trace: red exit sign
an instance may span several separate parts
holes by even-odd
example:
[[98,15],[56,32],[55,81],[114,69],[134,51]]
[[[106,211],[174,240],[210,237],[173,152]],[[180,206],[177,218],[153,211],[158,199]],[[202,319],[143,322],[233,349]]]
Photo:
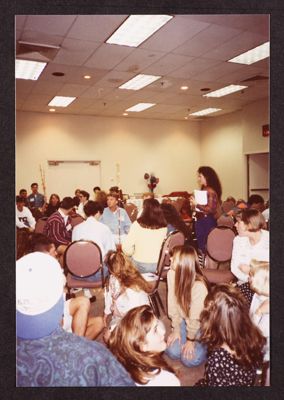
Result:
[[263,125],[262,128],[262,136],[266,137],[270,136],[270,128],[268,123],[267,125]]

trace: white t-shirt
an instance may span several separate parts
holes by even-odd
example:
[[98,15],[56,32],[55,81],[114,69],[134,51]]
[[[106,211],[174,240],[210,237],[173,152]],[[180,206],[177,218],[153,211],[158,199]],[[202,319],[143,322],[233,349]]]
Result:
[[29,228],[29,227],[34,229],[35,227],[36,222],[31,212],[28,208],[24,206],[22,211],[19,211],[17,207],[16,208],[16,226],[19,228]]
[[231,264],[231,271],[240,281],[244,283],[248,281],[248,274],[243,273],[239,268],[239,265],[244,264],[249,265],[251,260],[254,259],[261,261],[269,261],[269,232],[265,230],[261,230],[261,236],[259,242],[254,245],[251,244],[248,237],[244,236],[237,236],[234,238],[233,245]]
[[113,236],[108,226],[98,221],[97,221],[95,217],[89,216],[87,220],[77,225],[73,228],[72,237],[72,241],[81,240],[90,240],[96,243],[100,247],[102,254],[103,259],[105,255],[109,250],[115,250],[116,248],[114,241]]
[[144,385],[142,384],[135,383],[137,387],[138,386],[181,386],[180,380],[178,379],[174,373],[165,370],[161,370],[160,374],[154,375],[152,379],[150,379],[148,383]]

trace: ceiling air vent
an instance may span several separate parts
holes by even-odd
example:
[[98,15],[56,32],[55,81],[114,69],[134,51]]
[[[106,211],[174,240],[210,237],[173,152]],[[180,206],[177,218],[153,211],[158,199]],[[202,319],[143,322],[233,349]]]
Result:
[[268,77],[260,75],[256,75],[256,76],[251,77],[241,81],[242,82],[260,81],[261,80],[268,80]]
[[51,45],[47,44],[35,43],[22,41],[18,41],[17,43],[16,50],[16,55],[28,59],[47,62],[54,59],[57,53],[60,48],[60,46]]

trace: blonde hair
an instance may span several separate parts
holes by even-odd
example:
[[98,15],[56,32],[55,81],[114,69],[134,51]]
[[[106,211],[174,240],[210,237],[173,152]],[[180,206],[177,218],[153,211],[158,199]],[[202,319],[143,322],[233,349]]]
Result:
[[116,277],[120,283],[122,290],[126,288],[131,288],[138,291],[141,290],[145,291],[147,293],[151,292],[153,286],[147,282],[133,264],[129,258],[120,251],[109,251],[106,258],[106,263],[108,267],[110,274]]
[[250,286],[253,291],[260,295],[269,296],[269,263],[264,261],[260,261],[253,259],[250,263],[250,278],[251,278],[250,282]]
[[147,305],[143,305],[132,309],[125,315],[111,334],[108,344],[111,351],[130,374],[134,381],[141,384],[145,384],[156,375],[160,373],[162,369],[173,372],[172,368],[170,367],[162,357],[161,352],[147,351],[143,351],[143,346],[146,342],[146,335],[150,330],[156,318],[151,307]]
[[172,268],[175,272],[175,295],[178,303],[184,314],[188,314],[191,303],[191,291],[195,281],[201,281],[208,288],[208,284],[206,280],[203,276],[199,266],[198,256],[195,250],[192,246],[176,246],[173,251],[172,262]]

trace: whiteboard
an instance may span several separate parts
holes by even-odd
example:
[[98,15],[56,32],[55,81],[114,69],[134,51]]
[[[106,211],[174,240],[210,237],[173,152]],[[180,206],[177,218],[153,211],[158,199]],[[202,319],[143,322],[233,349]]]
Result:
[[90,193],[90,199],[93,199],[94,194],[93,191],[93,187],[97,186],[101,186],[101,168],[100,164],[96,165],[92,165],[82,162],[73,163],[60,163],[57,165],[47,165],[46,176],[46,183],[47,201],[52,193],[55,193],[59,195],[60,199],[67,196],[73,197],[76,189],[84,190]]

